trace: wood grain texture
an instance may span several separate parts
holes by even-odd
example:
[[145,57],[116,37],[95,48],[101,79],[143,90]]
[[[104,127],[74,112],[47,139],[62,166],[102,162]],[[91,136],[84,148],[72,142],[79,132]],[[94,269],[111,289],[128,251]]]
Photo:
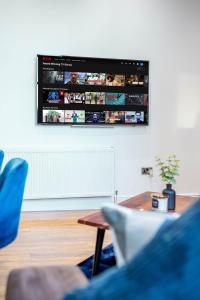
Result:
[[[3,300],[4,296],[7,277],[11,269],[29,266],[67,265],[70,264],[75,265],[89,256],[94,253],[96,236],[96,228],[92,227],[87,228],[77,223],[77,219],[84,215],[91,214],[91,211],[71,211],[61,212],[37,212],[23,213],[21,219],[20,231],[18,237],[12,244],[5,248],[0,250],[0,299]],[[105,240],[105,245],[110,243],[110,238],[107,232]]]
[[[135,208],[147,210],[151,210],[152,206],[151,201],[151,197],[154,192],[149,191],[130,198],[118,204],[129,208]],[[78,219],[78,223],[87,225],[100,228],[103,229],[109,229],[109,226],[103,217],[101,213],[102,212],[96,212],[83,217],[82,217]],[[181,212],[183,211],[196,200],[194,197],[184,196],[176,196],[176,212]]]

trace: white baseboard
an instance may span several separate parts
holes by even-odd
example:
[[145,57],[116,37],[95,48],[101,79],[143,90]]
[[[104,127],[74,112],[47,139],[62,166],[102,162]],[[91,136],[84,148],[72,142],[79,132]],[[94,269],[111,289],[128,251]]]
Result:
[[177,195],[184,196],[198,197],[200,197],[200,194],[198,193],[177,193]]
[[125,200],[135,195],[131,194],[129,195],[118,195],[114,200],[114,198],[110,196],[96,197],[78,197],[68,198],[46,199],[24,199],[22,207],[22,211],[51,211],[78,210],[91,210],[100,209],[104,204],[109,203],[118,203]]
[[23,211],[54,211],[75,210],[92,210],[99,209],[106,203],[114,203],[114,201],[112,197],[96,197],[94,198],[84,198],[52,199],[39,199],[27,200],[27,199],[23,201],[22,210]]

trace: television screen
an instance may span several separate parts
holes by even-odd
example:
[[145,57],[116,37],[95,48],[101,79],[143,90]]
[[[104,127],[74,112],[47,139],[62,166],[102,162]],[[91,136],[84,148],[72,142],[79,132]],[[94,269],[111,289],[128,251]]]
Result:
[[38,111],[37,120],[39,124],[86,125],[148,125],[149,87],[149,65],[148,61],[138,60],[111,59],[103,58],[72,57],[70,56],[54,56],[38,55]]

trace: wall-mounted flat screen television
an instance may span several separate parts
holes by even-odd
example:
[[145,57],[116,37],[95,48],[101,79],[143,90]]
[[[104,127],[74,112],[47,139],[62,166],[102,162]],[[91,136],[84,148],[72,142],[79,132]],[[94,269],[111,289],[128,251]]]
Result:
[[37,84],[38,98],[38,111],[37,120],[39,124],[70,125],[148,125],[149,89],[149,61],[139,60],[110,59],[104,58],[73,57],[71,56],[58,56],[38,55],[38,80]]

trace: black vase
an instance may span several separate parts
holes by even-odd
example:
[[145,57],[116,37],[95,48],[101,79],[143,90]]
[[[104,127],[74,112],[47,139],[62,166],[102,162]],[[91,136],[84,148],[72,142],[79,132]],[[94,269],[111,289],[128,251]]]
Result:
[[170,184],[166,184],[166,188],[163,191],[163,195],[167,196],[168,198],[168,210],[175,210],[176,204],[176,194],[175,190],[172,189],[172,185]]

